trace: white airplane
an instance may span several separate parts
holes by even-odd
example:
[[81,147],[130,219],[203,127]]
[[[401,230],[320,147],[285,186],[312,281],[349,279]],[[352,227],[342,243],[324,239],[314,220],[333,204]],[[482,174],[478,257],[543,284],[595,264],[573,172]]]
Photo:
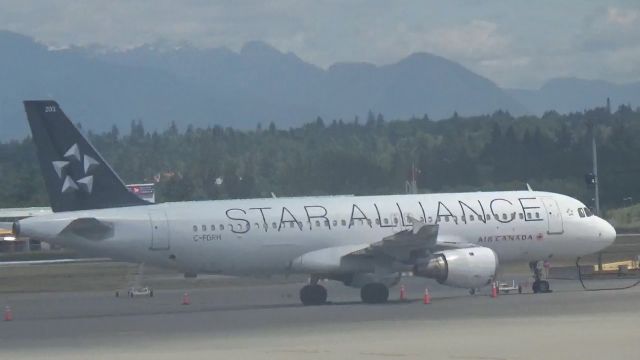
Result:
[[[493,282],[499,263],[528,262],[532,265],[547,259],[571,259],[598,251],[610,245],[617,234],[608,222],[592,214],[582,202],[566,196],[547,192],[525,191],[371,196],[343,196],[247,199],[149,204],[129,192],[115,173],[53,101],[25,101],[25,107],[54,214],[18,220],[13,226],[15,234],[36,238],[92,255],[171,268],[187,273],[253,275],[303,273],[311,276],[311,282],[300,290],[300,299],[304,305],[323,304],[327,298],[327,290],[317,282],[322,279],[337,280],[348,286],[360,288],[362,301],[369,303],[387,302],[390,287],[397,284],[403,272],[412,271],[414,275],[434,279],[443,284],[470,289],[480,288]],[[534,270],[533,292],[548,292],[549,284]]]

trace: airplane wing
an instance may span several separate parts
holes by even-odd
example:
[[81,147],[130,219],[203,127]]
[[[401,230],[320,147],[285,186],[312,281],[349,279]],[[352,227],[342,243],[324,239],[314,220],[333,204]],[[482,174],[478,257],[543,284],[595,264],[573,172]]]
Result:
[[381,255],[393,258],[399,261],[406,262],[411,260],[420,255],[441,250],[474,247],[477,245],[461,241],[453,237],[446,237],[438,236],[439,224],[430,225],[410,217],[409,220],[412,224],[412,228],[403,230],[399,232],[384,238],[380,241],[372,244],[349,254],[353,256],[372,256]]
[[[356,271],[370,265],[372,260],[376,263],[384,263],[385,265],[396,264],[404,266],[414,264],[418,259],[426,257],[430,253],[441,250],[474,247],[478,245],[459,241],[454,238],[438,238],[439,225],[432,225],[410,218],[413,228],[403,230],[384,238],[377,242],[324,248],[307,253],[293,260],[290,265],[291,268],[300,271],[324,273]],[[364,265],[360,260],[369,261],[368,265]]]

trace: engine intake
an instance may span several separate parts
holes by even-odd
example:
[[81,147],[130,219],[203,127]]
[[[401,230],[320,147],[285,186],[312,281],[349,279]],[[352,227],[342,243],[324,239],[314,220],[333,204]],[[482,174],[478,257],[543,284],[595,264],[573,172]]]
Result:
[[494,251],[488,248],[480,247],[475,248],[471,248],[448,250],[433,254],[433,256],[424,262],[416,264],[413,270],[414,275],[429,278],[433,278],[441,284],[458,287],[473,289],[482,287],[489,284],[494,280],[498,264],[497,256]]

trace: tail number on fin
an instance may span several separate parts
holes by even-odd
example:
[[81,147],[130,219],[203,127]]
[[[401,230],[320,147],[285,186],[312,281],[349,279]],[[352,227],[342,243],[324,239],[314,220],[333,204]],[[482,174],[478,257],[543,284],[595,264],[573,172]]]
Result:
[[57,110],[55,106],[45,106],[44,112],[47,113],[56,112],[56,110]]

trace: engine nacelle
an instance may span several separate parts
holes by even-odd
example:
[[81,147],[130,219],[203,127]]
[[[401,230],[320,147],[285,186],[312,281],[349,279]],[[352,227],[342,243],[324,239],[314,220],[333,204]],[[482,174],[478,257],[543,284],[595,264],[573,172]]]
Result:
[[433,254],[433,256],[426,261],[415,265],[413,271],[414,275],[424,277],[436,279],[441,284],[457,287],[473,289],[485,286],[491,283],[495,278],[496,271],[498,266],[498,258],[494,251],[488,248],[482,247],[448,250]]

